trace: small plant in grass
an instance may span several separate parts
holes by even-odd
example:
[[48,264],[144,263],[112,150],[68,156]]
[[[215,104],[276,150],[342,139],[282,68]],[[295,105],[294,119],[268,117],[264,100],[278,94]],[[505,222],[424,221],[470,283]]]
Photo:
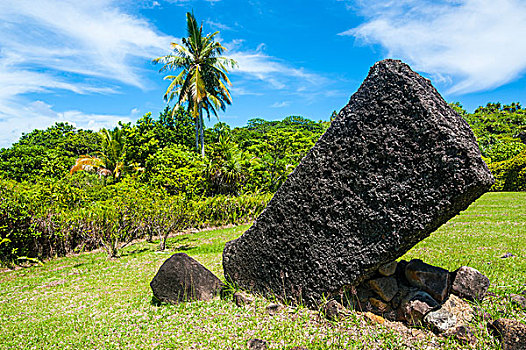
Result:
[[83,223],[88,229],[88,233],[94,236],[99,240],[100,244],[105,250],[110,258],[114,258],[119,256],[119,250],[130,244],[137,234],[137,227],[134,223],[134,213],[130,210],[130,206],[124,203],[107,201],[94,204],[89,209],[85,211],[87,222]]
[[186,228],[188,228],[193,221],[193,207],[192,203],[182,196],[171,196],[157,203],[155,209],[151,214],[155,216],[152,221],[155,232],[156,231],[159,238],[159,250],[166,250],[166,242],[168,235],[172,232],[178,232]]

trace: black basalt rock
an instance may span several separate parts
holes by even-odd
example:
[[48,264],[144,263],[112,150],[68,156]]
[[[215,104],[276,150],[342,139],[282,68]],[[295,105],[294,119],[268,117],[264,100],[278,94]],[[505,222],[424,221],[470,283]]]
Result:
[[374,65],[363,83],[325,133],[288,178],[250,229],[239,238],[227,243],[223,255],[224,272],[229,280],[246,289],[287,299],[300,300],[307,304],[317,304],[323,296],[338,293],[346,286],[355,285],[373,274],[381,265],[396,259],[462,210],[490,188],[494,181],[480,154],[474,135],[466,122],[449,107],[429,81],[411,70],[409,66],[398,60],[384,60]]
[[185,301],[202,300],[210,300],[220,293],[223,287],[223,283],[211,272],[193,258],[184,253],[176,253],[164,262],[152,280],[150,284],[154,295],[159,301],[169,303],[176,303]]

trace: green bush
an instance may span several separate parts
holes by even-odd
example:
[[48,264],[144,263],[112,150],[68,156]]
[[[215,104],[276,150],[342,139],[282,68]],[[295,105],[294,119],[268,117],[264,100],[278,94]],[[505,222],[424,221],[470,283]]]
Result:
[[499,162],[511,159],[519,154],[526,149],[526,145],[520,142],[520,140],[512,138],[504,138],[502,139],[497,139],[494,143],[483,150],[485,156],[491,159],[492,162]]
[[526,191],[526,150],[511,159],[504,161],[489,164],[489,167],[495,179],[495,183],[491,191]]
[[204,193],[205,181],[203,177],[204,164],[199,155],[190,151],[183,146],[177,145],[173,145],[160,150],[147,159],[144,172],[141,178],[146,182],[155,187],[160,187],[165,189],[171,194],[182,194],[191,198]]
[[29,205],[30,201],[26,197],[25,193],[21,190],[20,185],[13,181],[5,180],[0,179],[0,262],[11,265],[19,257],[27,255],[31,255],[35,234],[32,228],[31,220],[32,216],[32,211]]
[[264,209],[272,197],[272,194],[263,194],[259,195],[243,195],[235,197],[219,195],[214,197],[207,198],[195,203],[195,220],[194,227],[219,226],[230,224],[239,224],[248,222],[254,220]]

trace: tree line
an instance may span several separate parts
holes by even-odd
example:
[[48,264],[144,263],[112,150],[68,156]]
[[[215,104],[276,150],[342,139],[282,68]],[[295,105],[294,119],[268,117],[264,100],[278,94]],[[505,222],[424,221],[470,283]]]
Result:
[[167,107],[156,119],[149,112],[134,123],[120,123],[117,127],[96,132],[76,128],[66,123],[58,123],[44,130],[35,130],[24,135],[10,147],[0,150],[0,256],[4,264],[12,264],[21,260],[63,255],[76,250],[104,247],[110,256],[117,256],[121,248],[136,238],[156,239],[161,250],[165,248],[166,237],[169,233],[186,229],[248,222],[256,217],[306,153],[329,126],[329,122],[317,122],[298,116],[288,117],[280,121],[250,120],[246,127],[232,128],[223,122],[203,131],[205,156],[194,146],[195,120],[185,109]]
[[[205,157],[195,145],[195,118],[185,109],[167,107],[156,119],[149,112],[134,123],[121,123],[113,129],[103,129],[98,132],[79,129],[67,123],[58,123],[44,130],[35,130],[23,135],[12,147],[0,149],[0,255],[4,264],[65,254],[75,250],[105,247],[109,256],[117,256],[121,248],[134,239],[143,238],[157,241],[160,249],[166,248],[166,237],[171,232],[192,228],[236,224],[253,220],[311,147],[329,126],[330,122],[309,120],[300,116],[291,116],[279,121],[252,119],[243,127],[232,128],[223,122],[203,130]],[[470,125],[478,141],[483,158],[496,178],[495,191],[526,191],[526,111],[517,103],[506,105],[490,103],[469,114],[456,102],[451,105]]]

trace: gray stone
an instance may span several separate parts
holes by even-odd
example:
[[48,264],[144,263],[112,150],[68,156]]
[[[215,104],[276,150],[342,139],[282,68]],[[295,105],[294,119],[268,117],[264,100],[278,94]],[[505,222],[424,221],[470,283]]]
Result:
[[473,346],[477,343],[477,339],[473,331],[469,326],[465,325],[461,325],[447,330],[443,335],[447,337],[451,337],[453,338],[462,344],[467,345]]
[[269,347],[267,347],[267,343],[265,340],[257,339],[252,339],[247,342],[247,346],[249,350],[265,350]]
[[399,306],[403,302],[407,301],[408,296],[410,293],[413,294],[418,291],[419,291],[417,288],[408,286],[403,284],[399,284],[399,291],[391,301],[391,303],[395,308]]
[[395,274],[397,267],[397,261],[393,261],[379,267],[378,272],[382,275],[387,277]]
[[467,266],[462,266],[453,273],[454,279],[451,287],[451,291],[463,298],[475,301],[481,302],[485,295],[490,285],[490,279],[475,269]]
[[398,285],[396,279],[393,277],[383,277],[375,279],[369,281],[369,285],[374,292],[379,296],[386,302],[390,302],[398,291]]
[[198,262],[184,253],[178,253],[173,255],[164,262],[153,279],[150,284],[155,297],[162,302],[175,303],[183,301],[200,300],[209,300],[218,295],[223,287],[223,283],[211,272]]
[[371,311],[377,314],[383,314],[387,313],[391,311],[391,306],[382,300],[373,297],[369,299],[369,302],[372,307]]
[[451,294],[444,304],[438,309],[427,313],[423,320],[426,324],[439,333],[443,333],[453,328],[467,325],[473,318],[474,312],[469,304],[455,295]]
[[265,310],[268,314],[272,316],[276,314],[281,311],[284,307],[281,305],[277,303],[272,303],[267,306],[266,306]]
[[329,302],[325,304],[323,308],[323,312],[325,316],[327,319],[336,321],[348,314],[347,311],[344,306],[339,303],[338,301],[334,300],[330,300]]
[[502,348],[504,350],[522,350],[526,349],[526,325],[518,321],[510,319],[500,318],[502,319],[498,319],[492,323],[488,324],[489,329],[492,334],[500,339]]
[[421,291],[412,291],[406,295],[400,304],[399,313],[402,317],[402,319],[413,325],[420,325],[425,315],[438,306],[437,301],[432,298],[428,293]]
[[406,265],[405,274],[406,278],[409,283],[414,286],[420,288],[428,293],[436,300],[440,302],[444,301],[447,297],[450,286],[450,272],[444,269],[427,264],[418,259],[413,259]]
[[235,292],[232,297],[233,297],[234,302],[237,306],[241,307],[243,306],[252,304],[254,302],[254,298],[251,296],[245,293],[241,292]]
[[369,311],[370,307],[367,307],[370,298],[375,296],[375,295],[368,286],[360,285],[354,289],[354,286],[348,296],[348,300],[354,310],[361,311]]
[[520,308],[524,310],[526,310],[526,299],[524,296],[515,294],[510,294],[510,299],[513,305]]
[[345,286],[356,285],[376,272],[380,266],[396,259],[462,210],[490,188],[494,181],[480,154],[474,135],[466,122],[449,107],[429,81],[411,70],[406,64],[395,60],[385,60],[375,64],[361,86],[321,138],[302,160],[251,227],[239,238],[226,244],[223,255],[223,265],[226,278],[249,290],[315,305],[325,296],[335,295]]

